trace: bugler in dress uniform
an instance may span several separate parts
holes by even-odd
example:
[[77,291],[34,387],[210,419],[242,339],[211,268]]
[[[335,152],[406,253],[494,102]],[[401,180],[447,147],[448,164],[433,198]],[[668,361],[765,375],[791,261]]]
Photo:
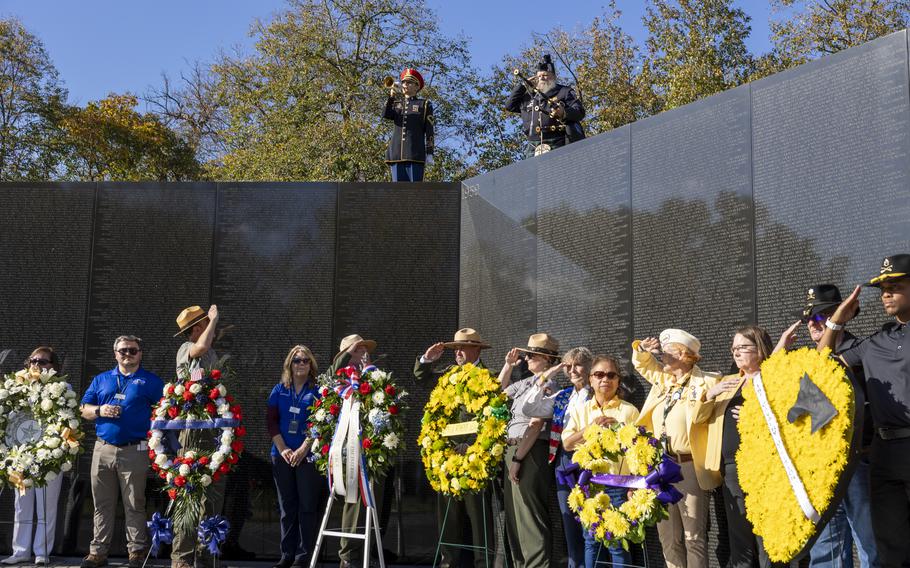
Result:
[[586,113],[583,106],[572,88],[555,82],[555,67],[549,55],[545,55],[543,60],[537,65],[537,83],[532,83],[516,74],[520,79],[507,100],[505,108],[508,112],[521,113],[523,131],[529,142],[527,155],[537,155],[572,142],[585,138],[583,129],[580,123]]
[[[428,100],[415,96],[424,87],[424,81],[420,73],[415,69],[407,68],[401,72],[400,77],[404,94],[388,97],[383,118],[394,122],[395,127],[387,149],[385,161],[391,168],[392,181],[422,181],[427,156],[434,152],[434,120],[432,104]],[[417,88],[409,93],[406,84],[410,82]]]

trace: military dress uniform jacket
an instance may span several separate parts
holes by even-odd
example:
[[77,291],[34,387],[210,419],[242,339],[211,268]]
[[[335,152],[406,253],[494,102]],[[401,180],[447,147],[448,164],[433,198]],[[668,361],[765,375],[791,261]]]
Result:
[[434,119],[432,104],[427,100],[416,97],[412,97],[405,100],[393,97],[389,97],[383,114],[383,118],[394,122],[395,126],[386,154],[385,162],[389,164],[397,162],[425,162],[428,154],[433,154],[435,144]]
[[545,94],[547,99],[554,97],[562,103],[566,114],[563,121],[550,117],[547,111],[551,110],[548,102],[538,93],[530,93],[523,84],[518,84],[508,98],[505,108],[507,111],[521,114],[523,132],[529,141],[536,144],[543,143],[559,146],[585,138],[580,122],[586,114],[581,102],[570,87],[558,84]]

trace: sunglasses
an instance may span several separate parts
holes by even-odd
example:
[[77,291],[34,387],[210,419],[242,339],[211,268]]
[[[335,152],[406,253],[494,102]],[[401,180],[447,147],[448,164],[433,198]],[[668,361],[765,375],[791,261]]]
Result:
[[127,348],[121,348],[116,350],[116,352],[123,356],[129,355],[133,356],[139,353],[140,349],[133,347]]
[[309,364],[310,362],[310,358],[306,357],[302,357],[304,358],[294,358],[292,359],[292,363],[297,365],[304,364]]
[[42,366],[46,365],[51,364],[51,360],[44,358],[40,358],[34,357],[36,358],[31,358],[28,360],[29,364],[33,365]]
[[612,380],[618,379],[620,376],[619,374],[613,371],[606,372],[600,371],[590,373],[591,378],[599,379],[606,378]]
[[807,322],[822,323],[828,319],[828,315],[822,313],[818,313],[806,319]]

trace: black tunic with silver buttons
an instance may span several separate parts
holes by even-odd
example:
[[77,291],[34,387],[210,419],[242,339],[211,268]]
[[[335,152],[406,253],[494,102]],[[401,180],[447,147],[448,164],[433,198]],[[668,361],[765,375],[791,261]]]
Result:
[[395,127],[387,149],[385,163],[406,162],[425,162],[428,154],[432,154],[434,150],[434,121],[432,105],[429,101],[415,97],[404,99],[389,97],[383,114],[383,118],[394,122]]
[[537,93],[530,94],[523,84],[518,84],[513,90],[504,106],[507,111],[521,114],[523,132],[529,141],[536,144],[542,142],[557,146],[561,146],[568,142],[566,128],[575,128],[585,115],[585,111],[581,102],[576,96],[574,90],[570,87],[558,84],[545,94],[547,99],[554,97],[562,103],[565,113],[563,121],[553,118],[548,114],[549,106],[547,101]]

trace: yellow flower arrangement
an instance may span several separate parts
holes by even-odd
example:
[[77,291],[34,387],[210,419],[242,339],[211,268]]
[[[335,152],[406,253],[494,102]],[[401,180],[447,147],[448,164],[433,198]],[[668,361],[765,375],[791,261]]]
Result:
[[[853,437],[854,397],[853,389],[844,369],[827,354],[808,348],[776,353],[761,364],[761,376],[769,404],[777,420],[783,441],[814,508],[822,516],[830,505],[838,482],[846,467]],[[815,523],[806,517],[798,503],[774,444],[751,382],[743,390],[744,402],[738,425],[741,441],[736,457],[739,480],[744,493],[747,516],[757,535],[761,536],[770,559],[777,562],[788,562],[801,552],[817,529]],[[786,416],[797,399],[803,374],[808,375],[834,406],[838,413],[828,424],[812,434],[810,415],[803,415],[790,424]]]
[[[418,442],[421,449],[421,457],[430,485],[435,491],[455,497],[460,497],[467,493],[475,493],[484,489],[491,478],[497,474],[506,445],[506,433],[509,417],[505,394],[497,377],[491,376],[488,370],[469,364],[452,368],[440,378],[425,407]],[[466,413],[469,419],[477,422],[476,440],[469,445],[464,453],[460,453],[451,438],[443,436],[443,432],[451,422],[461,419]]]
[[[584,480],[582,475],[567,497],[567,505],[578,517],[584,528],[598,540],[609,546],[621,546],[628,549],[628,542],[639,543],[644,541],[646,528],[667,517],[666,507],[659,499],[656,491],[645,488],[633,489],[629,500],[617,506],[612,503],[604,485]],[[661,463],[662,457],[657,440],[643,428],[630,425],[608,427],[593,425],[584,430],[584,442],[577,447],[573,456],[573,462],[591,474],[615,474],[627,469],[634,475],[645,475],[653,471]]]

